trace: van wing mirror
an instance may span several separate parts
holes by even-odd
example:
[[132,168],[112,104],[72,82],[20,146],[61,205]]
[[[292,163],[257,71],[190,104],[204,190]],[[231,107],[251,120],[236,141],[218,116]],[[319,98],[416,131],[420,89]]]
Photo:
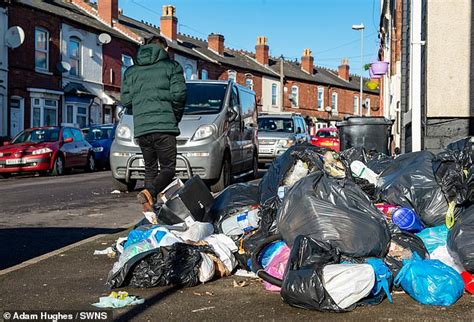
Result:
[[239,115],[238,110],[236,107],[229,107],[228,110],[228,118],[230,122],[232,122],[236,120]]
[[125,107],[121,105],[117,105],[116,108],[115,112],[116,116],[116,117],[119,121],[123,115],[125,111]]

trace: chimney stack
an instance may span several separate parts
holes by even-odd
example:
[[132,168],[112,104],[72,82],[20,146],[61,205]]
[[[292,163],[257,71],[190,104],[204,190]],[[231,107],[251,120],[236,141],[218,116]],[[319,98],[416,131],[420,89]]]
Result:
[[160,34],[174,42],[177,40],[177,25],[178,21],[175,15],[176,11],[175,7],[171,5],[164,5],[162,8],[162,16],[160,19]]
[[216,34],[212,33],[208,36],[208,48],[218,54],[222,56],[223,56],[224,52],[224,36],[220,34]]
[[305,72],[311,75],[313,74],[314,68],[314,59],[312,55],[312,53],[310,49],[304,49],[302,58],[301,59],[301,69]]
[[257,43],[255,48],[256,50],[256,59],[260,64],[264,65],[268,65],[269,61],[269,47],[267,41],[267,37],[263,36],[258,36],[257,39]]
[[343,79],[347,81],[349,81],[350,77],[349,68],[349,63],[348,58],[344,58],[340,66],[338,66],[338,76]]
[[98,0],[98,13],[100,18],[106,22],[109,26],[113,26],[113,21],[118,19],[119,10],[118,5],[118,0]]

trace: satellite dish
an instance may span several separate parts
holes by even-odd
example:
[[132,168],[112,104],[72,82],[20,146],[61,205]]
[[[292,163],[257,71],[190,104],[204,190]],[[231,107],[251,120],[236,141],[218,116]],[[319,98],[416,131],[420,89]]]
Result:
[[5,40],[6,44],[8,47],[13,49],[18,47],[24,42],[25,36],[24,30],[20,27],[19,26],[15,26],[8,29],[5,35]]
[[106,44],[110,43],[112,39],[110,35],[106,33],[102,33],[98,36],[98,40],[99,44],[103,45]]
[[64,61],[60,61],[56,66],[57,70],[62,73],[69,72],[71,68],[71,66],[68,62]]

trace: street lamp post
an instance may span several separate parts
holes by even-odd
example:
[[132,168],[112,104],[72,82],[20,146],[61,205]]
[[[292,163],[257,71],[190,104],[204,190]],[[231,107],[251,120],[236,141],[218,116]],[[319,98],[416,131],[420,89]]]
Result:
[[359,115],[362,116],[363,96],[363,76],[362,76],[364,68],[363,55],[363,41],[364,37],[363,36],[365,27],[363,23],[362,23],[358,25],[352,25],[352,29],[355,30],[360,30],[361,32],[361,65],[360,84],[360,88],[359,107]]

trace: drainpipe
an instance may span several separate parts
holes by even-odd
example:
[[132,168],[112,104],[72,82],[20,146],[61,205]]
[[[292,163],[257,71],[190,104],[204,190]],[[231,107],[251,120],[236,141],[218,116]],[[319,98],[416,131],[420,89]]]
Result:
[[422,0],[413,0],[411,3],[411,35],[410,52],[411,56],[410,63],[410,99],[412,142],[412,152],[419,151],[422,149],[422,122],[421,99],[421,47],[425,42],[421,40],[422,12]]

